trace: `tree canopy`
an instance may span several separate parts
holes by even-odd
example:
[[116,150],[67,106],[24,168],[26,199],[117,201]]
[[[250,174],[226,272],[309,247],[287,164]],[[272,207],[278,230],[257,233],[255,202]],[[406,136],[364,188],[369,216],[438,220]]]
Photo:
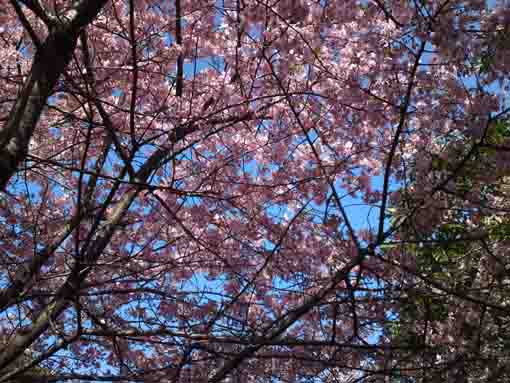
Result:
[[430,382],[489,383],[510,381],[510,128],[509,111],[510,3],[506,0],[5,0],[0,12],[0,298],[0,382],[204,382],[423,383]]

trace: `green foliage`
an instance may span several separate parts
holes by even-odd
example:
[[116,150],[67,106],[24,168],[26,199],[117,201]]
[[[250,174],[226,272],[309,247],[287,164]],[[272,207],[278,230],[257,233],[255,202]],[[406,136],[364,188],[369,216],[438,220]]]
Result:
[[446,170],[448,167],[448,161],[439,157],[438,155],[433,155],[433,157],[431,163],[431,169],[435,171],[439,171]]
[[506,138],[510,137],[510,124],[505,120],[498,120],[493,122],[490,127],[487,136],[487,142],[498,145],[502,144]]

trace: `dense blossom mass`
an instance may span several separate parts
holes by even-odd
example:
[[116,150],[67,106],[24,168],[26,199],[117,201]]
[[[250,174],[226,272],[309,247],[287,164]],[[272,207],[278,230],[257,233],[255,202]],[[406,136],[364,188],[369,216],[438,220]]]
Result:
[[509,113],[510,1],[501,0],[3,0],[0,9],[0,383],[14,381],[231,382],[344,382],[424,383],[429,382],[489,383],[510,381],[510,128]]

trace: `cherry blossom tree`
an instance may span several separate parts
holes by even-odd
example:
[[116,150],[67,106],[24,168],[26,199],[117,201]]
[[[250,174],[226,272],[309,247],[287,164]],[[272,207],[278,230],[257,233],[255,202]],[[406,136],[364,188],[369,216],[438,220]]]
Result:
[[457,0],[412,1],[408,0],[109,0],[8,0],[0,11],[1,76],[0,99],[0,252],[0,331],[5,345],[0,352],[0,383],[28,377],[34,381],[293,382],[493,382],[508,380],[509,264],[506,256],[508,240],[508,76],[510,6],[507,1]]

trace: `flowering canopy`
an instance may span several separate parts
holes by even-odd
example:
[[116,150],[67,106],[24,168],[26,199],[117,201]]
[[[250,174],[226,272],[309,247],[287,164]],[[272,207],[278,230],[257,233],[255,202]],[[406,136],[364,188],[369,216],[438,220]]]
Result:
[[281,382],[323,382],[493,382],[509,380],[510,281],[508,176],[510,171],[508,111],[510,7],[507,1],[315,0],[6,0],[0,12],[1,77],[0,98],[0,261],[0,331],[4,346],[0,353],[0,383],[25,376],[46,381]]

